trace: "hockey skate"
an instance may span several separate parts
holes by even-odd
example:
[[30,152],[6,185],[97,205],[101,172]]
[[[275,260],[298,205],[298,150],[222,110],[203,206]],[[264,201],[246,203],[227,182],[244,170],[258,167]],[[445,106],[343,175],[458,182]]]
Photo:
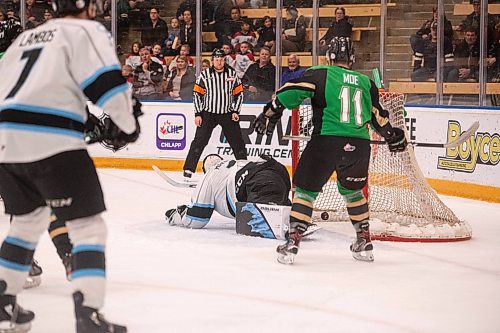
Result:
[[192,181],[191,177],[192,179],[193,172],[189,170],[184,170],[183,173],[183,177],[185,182],[190,182]]
[[186,214],[187,210],[187,206],[185,205],[181,205],[174,209],[167,210],[165,214],[165,218],[169,225],[181,225],[183,216]]
[[6,288],[6,282],[0,279],[0,333],[24,333],[29,331],[31,327],[31,322],[34,318],[34,312],[24,309],[17,304],[16,296],[8,295],[4,295]]
[[374,257],[372,252],[373,250],[373,244],[372,246],[369,230],[369,224],[366,220],[358,223],[354,225],[357,235],[357,239],[351,244],[350,249],[354,258],[361,261],[374,262]]
[[29,272],[29,274],[24,283],[23,288],[24,289],[28,289],[38,287],[41,283],[42,268],[38,264],[36,260],[33,260],[31,268]]
[[75,292],[73,295],[75,305],[76,325],[76,333],[127,333],[127,327],[108,322],[100,312],[96,309],[84,306],[83,305],[84,295],[80,292]]
[[288,235],[286,243],[277,247],[278,256],[277,259],[279,263],[284,264],[293,264],[296,256],[298,252],[300,243],[302,236],[299,232],[293,232]]

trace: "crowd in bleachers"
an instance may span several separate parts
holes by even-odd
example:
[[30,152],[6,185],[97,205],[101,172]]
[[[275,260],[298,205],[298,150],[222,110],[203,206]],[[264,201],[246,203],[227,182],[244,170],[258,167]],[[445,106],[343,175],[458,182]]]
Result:
[[[130,27],[135,25],[141,36],[131,40],[131,51],[121,50],[124,54],[122,71],[137,97],[148,100],[191,100],[195,80],[196,26],[196,0],[183,0],[175,10],[164,13],[164,4],[154,0],[117,0],[117,19],[119,34],[127,36]],[[276,5],[274,0],[202,0],[201,21],[203,33],[211,33],[214,39],[204,38],[201,42],[201,52],[210,52],[215,48],[221,48],[226,54],[226,64],[233,67],[244,85],[246,101],[267,101],[275,91],[275,78],[277,70],[271,59],[276,53],[276,20],[269,15],[256,19],[242,16],[242,9],[266,6],[273,9]],[[472,0],[474,11],[464,19],[460,25],[453,27],[450,21],[445,18],[443,52],[444,59],[443,80],[450,82],[477,82],[479,78],[479,4],[479,0]],[[289,56],[282,71],[281,84],[301,74],[306,69],[300,65],[301,52],[311,52],[312,44],[306,37],[306,30],[311,28],[311,17],[301,16],[301,7],[312,7],[312,0],[284,0],[282,5],[285,9],[281,26],[281,54]],[[435,81],[437,65],[437,10],[409,40],[414,54],[412,81]],[[352,36],[354,23],[348,12],[334,0],[320,0],[319,5],[331,5],[332,19],[320,19],[320,28],[327,30],[324,35],[318,35],[318,53],[324,55],[329,42],[335,36]],[[487,81],[497,81],[499,76],[499,36],[500,24],[497,16],[490,14],[487,19]],[[53,18],[50,0],[25,0],[26,4],[26,28],[31,28]],[[0,23],[8,18],[19,20],[19,0],[10,0],[0,3]],[[110,0],[98,0],[98,18],[110,29]],[[210,66],[210,56],[205,54],[202,66]]]
[[[455,32],[450,21],[444,16],[443,69],[443,82],[479,82],[480,37],[480,0],[471,0],[473,11],[457,26]],[[409,39],[414,53],[414,70],[411,77],[412,81],[432,81],[436,79],[437,65],[438,27],[437,14],[437,9],[433,7],[433,16],[423,24],[421,28]],[[488,14],[487,23],[486,56],[485,63],[487,68],[486,77],[489,82],[496,81],[499,73],[500,51],[499,47],[500,29],[500,21],[497,15]]]

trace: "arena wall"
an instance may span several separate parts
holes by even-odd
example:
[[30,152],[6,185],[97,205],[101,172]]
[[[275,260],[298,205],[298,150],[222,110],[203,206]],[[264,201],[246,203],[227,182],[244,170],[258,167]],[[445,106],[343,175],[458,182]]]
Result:
[[[411,142],[444,143],[450,141],[468,128],[476,120],[480,120],[480,127],[476,134],[458,148],[433,148],[415,147],[415,153],[423,174],[438,193],[496,202],[500,202],[500,110],[491,108],[467,107],[445,107],[408,105],[406,123]],[[98,167],[148,169],[154,164],[165,170],[180,171],[195,131],[193,107],[191,103],[144,102],[144,115],[140,120],[142,129],[140,139],[135,143],[115,152],[100,144],[95,144],[89,147],[89,151]],[[250,158],[266,152],[287,165],[291,165],[291,143],[281,137],[291,132],[291,116],[286,112],[272,136],[263,138],[252,132],[249,126],[262,109],[262,104],[244,104],[241,114],[241,125]],[[231,156],[231,151],[223,136],[219,126],[214,131],[211,140],[202,157],[211,153],[217,153],[225,158]],[[98,115],[102,114],[101,110],[92,107],[92,112]]]

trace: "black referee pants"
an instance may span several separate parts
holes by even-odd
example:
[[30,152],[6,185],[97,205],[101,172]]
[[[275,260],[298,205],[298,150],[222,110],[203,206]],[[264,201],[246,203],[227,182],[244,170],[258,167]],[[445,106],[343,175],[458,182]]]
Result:
[[219,124],[231,148],[236,159],[247,159],[247,155],[244,142],[239,124],[231,119],[231,113],[219,114],[215,114],[207,112],[202,112],[202,123],[201,127],[197,127],[195,136],[192,142],[184,165],[183,170],[188,170],[195,172],[197,164],[202,154],[210,139],[214,128]]

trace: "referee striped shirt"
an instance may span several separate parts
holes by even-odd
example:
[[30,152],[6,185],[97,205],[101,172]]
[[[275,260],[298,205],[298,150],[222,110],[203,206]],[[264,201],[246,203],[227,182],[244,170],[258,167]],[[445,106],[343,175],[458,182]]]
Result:
[[195,114],[199,115],[202,111],[218,114],[230,113],[234,112],[239,113],[243,99],[243,86],[235,71],[232,67],[225,65],[223,72],[218,72],[212,67],[201,72],[194,86],[194,99]]

